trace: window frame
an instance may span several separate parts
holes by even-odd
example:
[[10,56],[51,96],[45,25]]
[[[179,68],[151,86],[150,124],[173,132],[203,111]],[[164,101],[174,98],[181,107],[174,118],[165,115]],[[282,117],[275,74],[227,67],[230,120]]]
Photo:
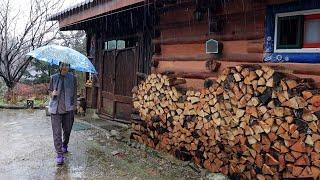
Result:
[[[302,39],[302,48],[288,49],[278,49],[278,19],[282,17],[295,16],[303,15],[301,16],[303,16],[315,14],[320,14],[320,9],[311,9],[313,10],[296,11],[292,12],[280,13],[275,14],[275,20],[274,39],[274,53],[318,53],[320,52],[320,48],[303,48],[304,44]],[[302,33],[302,38],[304,37]]]

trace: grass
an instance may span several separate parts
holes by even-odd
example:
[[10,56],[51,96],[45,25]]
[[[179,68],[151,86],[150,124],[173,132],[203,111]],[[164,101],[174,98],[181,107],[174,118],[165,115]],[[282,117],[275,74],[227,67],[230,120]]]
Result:
[[[48,99],[46,98],[42,99],[34,99],[34,107],[45,107],[48,103]],[[13,104],[21,106],[27,105],[26,104],[28,98],[20,96],[17,97],[17,102]],[[11,103],[6,102],[6,101],[3,96],[0,96],[0,105],[7,105]]]
[[47,105],[48,101],[45,97],[44,99],[35,99],[34,102],[34,106],[37,107],[43,107]]
[[4,97],[0,96],[0,105],[5,105],[6,103]]

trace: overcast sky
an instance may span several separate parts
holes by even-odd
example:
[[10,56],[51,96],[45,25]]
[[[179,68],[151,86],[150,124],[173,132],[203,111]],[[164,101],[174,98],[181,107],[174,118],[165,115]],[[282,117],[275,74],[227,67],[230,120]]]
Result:
[[[15,9],[20,9],[20,11],[26,11],[28,8],[30,4],[30,0],[10,0],[10,1],[12,5]],[[63,5],[62,10],[66,8],[71,6],[71,5],[79,3],[84,1],[86,0],[62,0],[60,1],[62,5]]]
[[[31,0],[9,0],[13,11],[11,15],[15,15],[15,14],[19,13],[18,19],[19,18],[18,22],[21,22],[17,24],[17,33],[21,33],[19,31],[20,28],[21,30],[24,28],[26,19],[24,18],[28,17],[29,7],[30,9],[30,4]],[[59,11],[61,11],[75,4],[82,2],[86,0],[60,0],[62,7]],[[58,12],[53,12],[53,14],[54,14]],[[0,0],[1,1],[3,0]]]

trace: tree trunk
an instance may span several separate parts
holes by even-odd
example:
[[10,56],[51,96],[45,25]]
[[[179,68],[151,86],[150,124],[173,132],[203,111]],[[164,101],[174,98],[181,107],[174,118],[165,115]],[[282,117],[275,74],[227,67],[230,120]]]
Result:
[[6,82],[6,84],[8,88],[8,89],[5,96],[5,100],[6,102],[11,104],[15,104],[17,103],[17,99],[14,91],[14,86],[15,88],[16,83],[11,83],[7,84]]

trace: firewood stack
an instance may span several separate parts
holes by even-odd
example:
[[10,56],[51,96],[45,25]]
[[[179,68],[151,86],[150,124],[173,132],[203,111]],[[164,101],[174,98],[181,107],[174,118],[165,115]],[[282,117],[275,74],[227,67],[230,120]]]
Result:
[[319,121],[320,113],[320,93],[311,79],[303,79],[266,67],[247,65],[243,65],[225,69],[216,81],[207,81],[207,87],[199,91],[179,91],[177,87],[182,85],[185,81],[176,77],[172,74],[152,74],[133,89],[133,104],[138,114],[132,124],[133,131],[132,138],[153,148],[169,152],[184,160],[194,159],[195,163],[204,167],[213,172],[219,172],[231,176],[237,176],[244,179],[271,179],[311,177],[318,178],[320,174],[320,125]]

